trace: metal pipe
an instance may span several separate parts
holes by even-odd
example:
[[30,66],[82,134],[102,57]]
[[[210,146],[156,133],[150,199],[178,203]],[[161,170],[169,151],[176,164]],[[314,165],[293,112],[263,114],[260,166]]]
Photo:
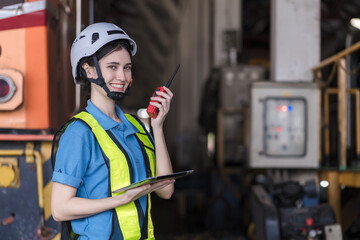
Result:
[[94,0],[90,0],[89,3],[89,24],[93,24],[94,22]]
[[325,175],[327,175],[327,179],[329,183],[328,190],[328,200],[329,204],[334,210],[336,217],[338,223],[341,223],[341,200],[340,191],[339,176],[339,172],[335,171],[330,171]]
[[324,132],[324,139],[325,143],[324,150],[325,160],[327,165],[330,165],[330,131],[329,127],[330,123],[329,114],[329,89],[326,89],[324,95],[324,125],[325,123]]
[[39,206],[42,210],[44,207],[44,198],[43,179],[43,159],[39,151],[35,150],[33,152],[34,157],[35,155],[36,163],[37,176],[38,194]]
[[43,167],[42,162],[43,164],[43,159],[41,155],[38,151],[34,150],[33,153],[34,157],[35,155],[36,163],[37,178],[38,196],[38,202],[40,213],[40,228],[43,229],[45,228],[45,224],[44,205],[44,196],[43,171]]
[[347,165],[347,146],[346,142],[347,138],[346,139],[347,127],[347,103],[346,98],[347,94],[346,83],[346,73],[344,69],[346,69],[346,62],[344,58],[343,58],[339,61],[338,72],[338,131],[340,135],[339,137],[340,143],[339,165],[341,169],[345,169]]
[[218,144],[217,149],[217,160],[218,168],[222,169],[225,165],[224,152],[224,138],[223,119],[223,113],[224,115],[223,109],[218,109],[217,112],[217,123],[219,127],[217,129],[217,140]]
[[[329,126],[330,122],[329,117],[329,95],[339,95],[339,93],[338,89],[334,88],[326,88],[324,94],[324,122],[325,126],[324,130],[325,146],[325,157],[329,156],[330,152],[329,137],[330,137],[329,130]],[[346,91],[347,95],[354,95],[355,97],[355,119],[356,127],[355,125],[356,133],[356,149],[357,157],[360,158],[360,90],[358,89],[347,89]]]
[[[351,120],[352,116],[351,107],[352,103],[351,102],[351,96],[349,95],[346,96],[347,106],[347,110],[346,108],[347,114],[347,135],[346,133],[347,148],[350,148],[351,146],[352,139],[351,137],[352,129]],[[351,54],[350,56],[349,54],[345,56],[346,62],[346,71],[349,73],[351,72]],[[345,43],[345,47],[347,48],[351,47],[352,40],[352,34],[348,33],[346,36]],[[346,89],[349,90],[351,89],[351,76],[353,75],[349,74],[347,74],[346,79]]]
[[23,150],[0,150],[0,156],[20,156],[24,155],[25,151]]
[[[356,127],[355,125],[356,133],[356,151],[358,160],[360,160],[359,157],[360,159],[360,90],[358,89],[357,88],[355,94],[355,98],[356,104],[355,102],[356,112],[355,114],[356,118]],[[359,162],[358,163],[359,165]]]
[[[82,16],[81,12],[82,0],[76,0],[76,37],[81,31],[81,20]],[[76,84],[75,87],[75,105],[73,113],[75,114],[79,112],[80,107],[81,95],[81,86],[80,84]]]

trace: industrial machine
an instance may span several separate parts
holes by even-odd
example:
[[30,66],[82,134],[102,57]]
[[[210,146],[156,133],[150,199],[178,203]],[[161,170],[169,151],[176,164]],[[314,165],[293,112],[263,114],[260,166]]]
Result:
[[250,90],[253,83],[264,80],[266,72],[264,67],[257,65],[250,65],[240,64],[236,66],[225,66],[219,69],[220,73],[219,83],[219,107],[217,111],[217,134],[219,139],[217,148],[218,150],[218,161],[220,162],[219,166],[224,165],[241,165],[245,164],[247,157],[247,152],[248,120],[248,115],[250,103]]
[[0,212],[0,235],[2,239],[59,239],[59,224],[51,218],[50,202],[52,169],[50,161],[51,144],[54,131],[77,110],[79,106],[69,64],[69,50],[77,30],[81,27],[82,18],[88,19],[87,5],[81,6],[81,1],[62,1],[58,0],[40,1],[33,1],[10,0],[0,2],[0,204],[3,208]]
[[[317,194],[315,181],[308,180],[304,187],[297,182],[293,181],[285,182],[268,186],[257,184],[252,187],[251,194],[251,212],[255,227],[255,233],[256,239],[271,240],[275,239],[300,240],[336,239],[332,236],[339,236],[338,240],[342,240],[340,225],[336,224],[336,220],[335,213],[329,204],[313,204],[306,203],[305,198],[314,199],[316,203]],[[332,227],[332,231],[324,230]]]
[[258,82],[253,84],[251,94],[251,130],[250,157],[249,166],[256,168],[317,168],[319,165],[320,151],[319,143],[320,129],[320,91],[315,83],[290,83],[268,82]]

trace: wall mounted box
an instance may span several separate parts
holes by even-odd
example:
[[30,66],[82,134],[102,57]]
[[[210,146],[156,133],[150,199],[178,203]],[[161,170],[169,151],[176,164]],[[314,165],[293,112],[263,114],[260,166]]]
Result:
[[249,166],[255,168],[317,168],[319,164],[320,150],[319,138],[320,132],[320,92],[315,83],[256,82],[252,85],[251,94],[251,114],[250,153]]

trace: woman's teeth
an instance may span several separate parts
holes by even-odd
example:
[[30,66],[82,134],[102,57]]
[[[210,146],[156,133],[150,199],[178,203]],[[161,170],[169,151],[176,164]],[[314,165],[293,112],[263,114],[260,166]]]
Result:
[[112,87],[118,88],[122,88],[126,85],[122,84],[111,84]]

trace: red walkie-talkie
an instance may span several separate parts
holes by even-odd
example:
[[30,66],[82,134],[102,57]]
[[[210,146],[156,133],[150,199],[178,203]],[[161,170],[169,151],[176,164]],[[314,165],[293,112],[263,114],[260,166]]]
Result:
[[[158,108],[150,104],[149,103],[147,110],[148,115],[152,118],[156,118],[158,114]],[[169,88],[172,81],[180,66],[180,64],[178,64],[174,72],[168,82],[165,86],[168,88]],[[165,92],[165,91],[163,87],[158,87],[155,91],[152,97],[156,97],[158,95],[156,94],[159,90],[161,92]],[[152,100],[151,100],[151,102],[157,102]]]

